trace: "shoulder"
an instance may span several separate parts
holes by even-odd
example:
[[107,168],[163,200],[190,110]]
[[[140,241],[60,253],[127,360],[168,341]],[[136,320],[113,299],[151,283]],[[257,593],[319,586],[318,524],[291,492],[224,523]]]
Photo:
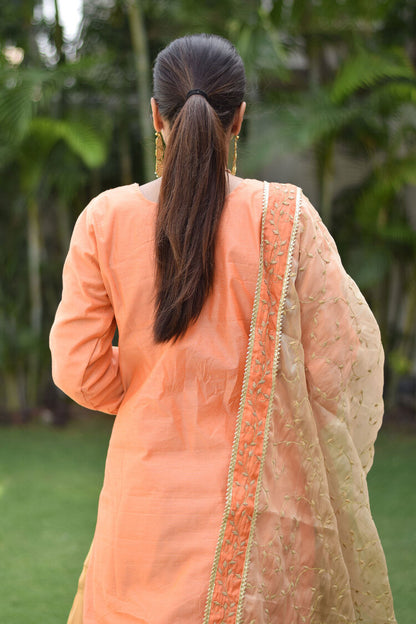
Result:
[[133,184],[121,186],[106,190],[102,192],[91,200],[87,206],[86,210],[90,216],[104,216],[105,213],[123,210],[125,207],[137,206],[140,202],[139,185],[135,183]]
[[79,219],[84,219],[88,228],[91,228],[98,233],[110,232],[116,228],[118,223],[128,223],[132,219],[140,219],[140,215],[147,212],[149,208],[150,202],[140,193],[138,184],[134,183],[109,189],[104,191],[92,199],[80,215]]
[[327,240],[331,245],[336,246],[318,211],[311,202],[308,197],[303,191],[301,187],[288,183],[270,183],[270,197],[276,207],[284,208],[290,205],[292,214],[296,213],[296,217],[298,221],[298,231],[300,236],[305,235],[312,238],[321,237]]
[[241,188],[256,195],[263,194],[270,203],[274,203],[276,207],[280,205],[283,207],[288,205],[288,201],[291,199],[296,200],[298,193],[302,194],[302,190],[298,187],[289,183],[284,183],[264,181],[256,179],[244,178],[241,185],[237,186],[237,189]]
[[289,183],[279,183],[273,182],[268,184],[269,188],[269,202],[272,202],[275,208],[291,212],[293,215],[297,209],[298,210],[301,203],[302,195],[302,190],[301,188]]
[[244,179],[245,183],[251,186],[258,191],[266,187],[266,193],[268,188],[269,203],[273,203],[275,208],[285,208],[290,204],[298,208],[299,215],[301,223],[312,224],[322,226],[326,229],[319,214],[303,191],[302,188],[290,183],[261,181],[253,179]]
[[320,214],[300,187],[289,183],[273,183],[269,183],[269,207],[290,215],[290,219],[294,220],[295,226],[296,244],[298,248],[297,252],[302,262],[308,262],[314,253],[323,258],[332,258],[337,264],[341,263],[338,252],[337,246],[332,236],[322,220]]
[[306,195],[302,192],[300,204],[299,225],[299,232],[301,243],[301,249],[306,250],[313,245],[317,246],[321,250],[326,250],[332,254],[340,261],[337,246],[335,241],[322,219],[317,209],[312,204]]
[[321,222],[322,223],[321,217],[308,198],[304,193],[302,188],[291,183],[271,182],[269,183],[269,192],[270,196],[277,205],[279,201],[284,207],[291,203],[297,206],[300,214],[301,220]]

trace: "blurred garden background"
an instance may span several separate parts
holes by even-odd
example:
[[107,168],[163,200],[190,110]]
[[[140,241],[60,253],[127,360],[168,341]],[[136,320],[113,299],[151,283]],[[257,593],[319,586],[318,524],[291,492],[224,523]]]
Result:
[[192,32],[211,32],[225,36],[237,46],[248,72],[247,113],[239,145],[238,175],[299,184],[317,207],[336,241],[345,265],[364,293],[379,321],[386,353],[385,424],[376,446],[376,461],[369,477],[371,505],[386,553],[399,624],[413,624],[416,610],[416,496],[413,484],[416,459],[416,1],[408,0],[135,0],[8,0],[0,5],[0,622],[11,624],[64,623],[92,533],[112,418],[78,409],[52,385],[47,337],[60,296],[62,267],[75,219],[91,198],[104,189],[133,182],[143,183],[154,177],[154,138],[150,110],[152,64],[158,52],[173,38]]

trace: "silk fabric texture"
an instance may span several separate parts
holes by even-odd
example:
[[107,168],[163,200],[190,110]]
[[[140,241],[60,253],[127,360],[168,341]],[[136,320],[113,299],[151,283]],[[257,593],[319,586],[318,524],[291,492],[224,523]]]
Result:
[[[114,189],[95,198],[77,220],[64,270],[63,293],[51,334],[54,382],[83,406],[117,415],[110,441],[94,539],[70,621],[85,624],[242,624],[395,622],[384,556],[370,510],[365,476],[373,460],[373,446],[382,419],[382,351],[378,327],[358,288],[344,271],[334,243],[316,211],[297,187],[245,180],[227,196],[218,234],[214,288],[197,321],[180,341],[156,346],[152,338],[154,287],[154,231],[156,204],[143,197],[137,184]],[[119,347],[111,346],[116,324],[119,332]]]

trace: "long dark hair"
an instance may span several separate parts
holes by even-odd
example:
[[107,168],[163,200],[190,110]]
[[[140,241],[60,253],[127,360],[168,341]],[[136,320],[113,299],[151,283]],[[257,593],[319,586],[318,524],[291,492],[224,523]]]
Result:
[[[154,325],[154,337],[157,343],[179,338],[198,317],[213,284],[215,245],[219,222],[226,196],[226,178],[227,156],[226,133],[233,121],[237,108],[242,104],[245,88],[245,75],[243,63],[235,48],[229,41],[215,35],[192,35],[175,40],[157,56],[154,68],[154,96],[161,115],[170,125],[169,139],[165,152],[156,224],[156,305]],[[200,89],[207,95],[195,94],[187,98],[187,94],[194,89]]]

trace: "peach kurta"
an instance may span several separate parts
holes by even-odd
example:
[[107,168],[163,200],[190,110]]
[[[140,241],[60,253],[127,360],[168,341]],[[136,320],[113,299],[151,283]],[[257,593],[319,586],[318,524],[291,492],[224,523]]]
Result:
[[[383,554],[369,511],[365,475],[371,464],[373,443],[381,421],[382,356],[377,325],[359,291],[344,272],[334,244],[318,216],[297,188],[281,185],[268,186],[246,179],[227,198],[217,239],[215,284],[198,320],[178,342],[155,346],[152,337],[154,286],[154,229],[156,205],[143,197],[137,184],[116,189],[97,196],[80,216],[75,227],[65,268],[63,295],[51,334],[54,379],[59,387],[84,406],[117,414],[110,442],[94,540],[86,578],[83,624],[182,624],[306,622],[395,622]],[[111,347],[116,324],[119,332],[119,347]]]

